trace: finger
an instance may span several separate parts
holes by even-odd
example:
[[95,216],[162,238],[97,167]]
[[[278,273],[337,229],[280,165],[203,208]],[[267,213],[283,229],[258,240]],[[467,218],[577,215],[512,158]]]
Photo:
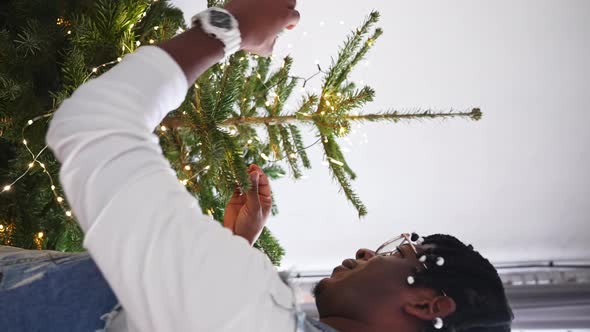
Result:
[[268,45],[264,48],[265,49],[257,54],[263,57],[268,57],[273,54],[273,50],[277,40],[277,38],[276,38],[270,42],[266,44]]
[[260,196],[267,197],[271,197],[271,193],[270,182],[267,176],[264,172],[261,172],[258,183],[258,192]]
[[292,9],[294,10],[289,10],[289,15],[288,13],[286,28],[289,30],[291,30],[295,28],[298,24],[300,20],[300,15],[299,11]]
[[256,171],[250,174],[250,179],[252,186],[246,194],[246,199],[247,197],[246,204],[247,208],[253,213],[259,213],[261,209],[260,199],[258,194],[259,186],[259,182],[261,173]]

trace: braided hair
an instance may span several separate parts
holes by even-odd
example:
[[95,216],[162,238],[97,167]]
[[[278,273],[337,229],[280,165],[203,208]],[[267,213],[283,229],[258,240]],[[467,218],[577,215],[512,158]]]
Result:
[[[504,332],[510,331],[510,325],[514,316],[508,303],[502,282],[496,270],[488,260],[483,257],[470,245],[466,245],[454,237],[449,235],[436,234],[424,238],[423,244],[433,244],[432,248],[427,249],[420,255],[425,255],[428,269],[419,271],[415,276],[416,285],[442,290],[456,302],[456,311],[444,319],[444,327],[440,330],[436,330],[432,325],[428,325],[427,332],[441,331],[454,332]],[[439,257],[444,258],[444,265],[437,264]]]

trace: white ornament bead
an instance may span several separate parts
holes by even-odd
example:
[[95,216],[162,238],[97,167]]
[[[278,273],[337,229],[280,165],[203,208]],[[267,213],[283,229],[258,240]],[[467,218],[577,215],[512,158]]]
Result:
[[422,263],[426,262],[427,257],[425,256],[427,255],[422,255],[424,256],[420,256],[419,261]]
[[436,261],[436,265],[439,266],[443,266],[445,262],[443,257],[438,257]]
[[443,320],[441,318],[437,317],[436,317],[433,323],[435,329],[441,329],[443,326]]
[[413,285],[415,282],[415,280],[413,276],[408,276],[407,278],[407,282],[409,285]]

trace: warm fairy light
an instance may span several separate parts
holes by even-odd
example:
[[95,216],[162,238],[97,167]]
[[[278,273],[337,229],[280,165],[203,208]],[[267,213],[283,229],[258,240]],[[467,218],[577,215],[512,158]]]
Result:
[[271,105],[271,102],[270,101],[266,101],[265,105],[268,107],[272,106]]
[[56,24],[59,25],[65,24],[64,23],[64,19],[60,17],[61,18],[57,18]]
[[25,140],[27,139],[23,140],[23,144],[26,145],[27,145],[27,140]]
[[41,239],[44,237],[44,233],[43,232],[39,232],[37,235],[38,238]]
[[291,153],[289,156],[290,159],[296,159],[297,156],[296,153]]
[[328,158],[330,162],[339,166],[343,166],[345,164],[337,160],[330,157],[328,157]]
[[257,75],[258,79],[261,79],[261,75],[258,73]]
[[326,106],[331,106],[331,104],[329,100],[326,100]]
[[29,163],[28,166],[30,168],[32,168],[34,165],[34,163]]
[[96,67],[92,69],[92,72],[95,73],[98,71],[98,67],[97,69]]
[[167,131],[167,129],[163,124],[160,128],[162,132],[163,130],[163,132]]
[[233,136],[233,135],[237,134],[237,129],[233,128],[231,128],[229,132],[229,134]]
[[53,185],[51,185],[51,190],[55,190],[56,187]]
[[67,33],[69,35],[71,35],[72,31],[70,30],[68,30]]
[[122,60],[121,56],[120,58],[119,56],[117,59],[118,62],[121,62]]
[[65,212],[66,216],[71,217],[72,216],[72,212],[71,211],[67,211]]
[[247,144],[252,144],[253,140],[251,139],[250,138],[247,142]]
[[136,41],[136,46],[140,46],[141,44],[141,42],[140,41]]
[[212,167],[210,166],[209,165],[205,167],[204,170],[208,170]]
[[181,181],[181,185],[182,184],[186,186],[188,184],[188,180],[185,179]]
[[45,169],[45,165],[43,163],[39,163],[42,168]]
[[63,198],[58,196],[57,199],[57,200],[59,203],[63,202],[64,199]]
[[185,170],[190,171],[191,170],[191,166],[190,165],[186,165],[184,168]]
[[337,95],[337,97],[341,97],[342,95],[342,93],[338,92]]
[[133,22],[131,25],[130,23],[130,25],[131,30],[134,26]]
[[10,185],[6,185],[3,189],[3,191],[7,191],[11,190],[11,186]]
[[159,28],[159,26],[154,26],[154,28],[153,29],[157,31]]
[[149,42],[150,44],[154,44],[155,42],[155,40],[154,39],[150,39]]
[[0,224],[0,232],[4,231],[4,225]]
[[33,124],[33,120],[28,120],[28,125],[32,125]]

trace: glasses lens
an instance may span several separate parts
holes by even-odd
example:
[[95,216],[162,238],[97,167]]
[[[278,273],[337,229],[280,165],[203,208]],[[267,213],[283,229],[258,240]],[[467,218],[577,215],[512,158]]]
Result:
[[395,254],[398,250],[399,249],[397,248],[406,242],[405,238],[400,238],[396,240],[388,243],[379,248],[376,254],[381,255],[391,255]]

